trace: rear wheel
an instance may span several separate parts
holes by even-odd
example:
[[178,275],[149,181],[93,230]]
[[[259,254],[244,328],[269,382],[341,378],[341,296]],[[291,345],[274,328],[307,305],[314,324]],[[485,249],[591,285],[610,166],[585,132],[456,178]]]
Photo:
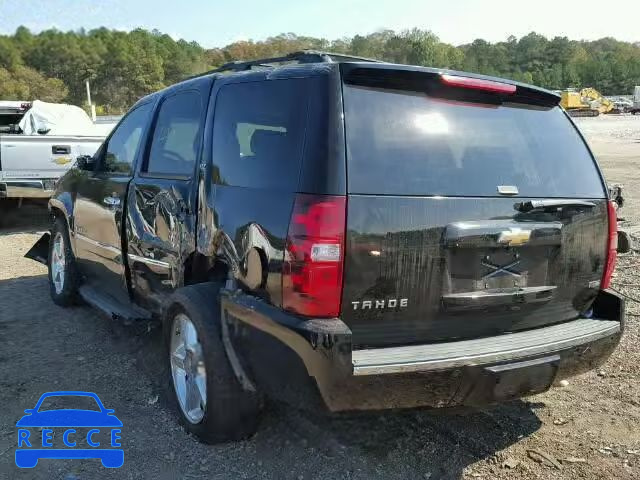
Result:
[[243,439],[253,434],[257,427],[260,408],[260,397],[254,392],[245,391],[236,379],[225,352],[221,336],[221,313],[218,295],[220,284],[207,283],[182,288],[175,293],[164,319],[165,338],[168,351],[169,369],[174,395],[182,422],[187,430],[206,443],[216,443]]
[[71,248],[67,225],[64,219],[57,217],[54,222],[49,246],[48,273],[50,292],[53,301],[58,305],[65,307],[75,304],[77,299],[77,290],[78,286],[75,262]]

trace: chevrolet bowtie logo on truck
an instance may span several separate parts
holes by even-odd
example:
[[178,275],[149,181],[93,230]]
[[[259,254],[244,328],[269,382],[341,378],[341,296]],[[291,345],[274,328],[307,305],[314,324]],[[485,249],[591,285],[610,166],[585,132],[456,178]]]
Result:
[[58,158],[54,158],[52,159],[52,163],[54,163],[57,165],[66,165],[70,163],[71,163],[72,159],[67,157],[60,157]]
[[509,228],[511,229],[501,232],[498,238],[498,242],[501,244],[504,244],[508,246],[520,246],[529,242],[531,235],[531,230],[527,230],[518,228]]

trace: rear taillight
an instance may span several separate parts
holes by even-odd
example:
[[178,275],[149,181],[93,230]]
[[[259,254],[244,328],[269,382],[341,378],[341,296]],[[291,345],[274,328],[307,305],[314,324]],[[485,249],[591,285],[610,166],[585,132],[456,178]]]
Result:
[[346,215],[346,197],[299,194],[296,197],[287,235],[282,281],[283,308],[305,316],[324,317],[335,317],[339,315],[342,290],[344,254],[344,242]]
[[601,284],[601,289],[606,289],[610,287],[611,282],[616,263],[618,238],[617,229],[617,216],[615,206],[613,201],[608,201],[608,231],[607,254],[605,266]]
[[454,75],[442,74],[441,76],[441,82],[447,86],[470,89],[495,93],[512,94],[516,92],[516,87],[517,86],[505,83],[468,77]]

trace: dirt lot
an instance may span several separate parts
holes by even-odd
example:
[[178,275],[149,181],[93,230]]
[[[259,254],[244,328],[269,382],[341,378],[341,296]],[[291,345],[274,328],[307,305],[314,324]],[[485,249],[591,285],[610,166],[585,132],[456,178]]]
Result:
[[[332,479],[341,478],[476,479],[568,479],[640,479],[640,304],[630,300],[627,333],[616,353],[601,370],[571,380],[568,385],[528,399],[465,414],[414,412],[398,412],[338,419],[317,417],[272,404],[256,436],[247,442],[218,446],[204,446],[182,431],[169,405],[162,369],[164,359],[158,329],[126,326],[100,317],[84,306],[64,311],[50,302],[45,268],[22,257],[45,226],[33,209],[12,213],[11,226],[0,233],[0,478],[93,479],[102,477],[172,479],[221,478],[251,478]],[[17,436],[15,425],[25,408],[31,408],[43,391],[77,389],[96,392],[108,408],[113,408],[123,423],[124,466],[116,471],[103,469],[98,461],[44,460],[33,470],[17,470],[13,460]],[[580,126],[594,148],[609,181],[625,183],[628,202],[623,212],[630,223],[640,224],[640,117],[608,117],[580,120]],[[615,287],[640,301],[640,257],[637,253],[620,259]]]

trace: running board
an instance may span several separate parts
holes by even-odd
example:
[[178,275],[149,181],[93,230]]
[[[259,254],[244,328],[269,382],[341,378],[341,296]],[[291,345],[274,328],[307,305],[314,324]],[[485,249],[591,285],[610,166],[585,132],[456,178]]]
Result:
[[102,312],[113,319],[119,319],[133,322],[141,320],[151,320],[151,313],[143,308],[133,305],[125,305],[108,294],[100,292],[90,285],[84,285],[79,288],[79,295],[86,303]]
[[617,334],[621,331],[621,324],[617,321],[592,319],[579,319],[561,324],[520,332],[485,338],[424,345],[358,350],[352,351],[353,374],[357,376],[396,373],[431,371],[503,362],[556,352],[588,343]]

